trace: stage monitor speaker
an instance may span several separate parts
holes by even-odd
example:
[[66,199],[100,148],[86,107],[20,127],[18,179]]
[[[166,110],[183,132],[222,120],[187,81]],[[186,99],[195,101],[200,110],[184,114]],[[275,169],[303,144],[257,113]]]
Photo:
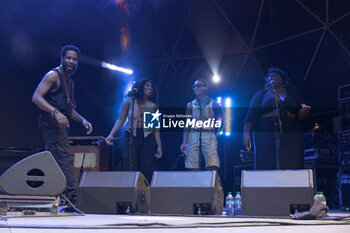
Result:
[[262,170],[260,171],[242,171],[241,187],[242,201],[242,215],[265,216],[290,216],[290,214],[294,214],[296,210],[300,212],[309,210],[313,204],[314,188],[312,170]]
[[84,172],[79,185],[79,194],[78,196],[79,208],[86,213],[103,214],[125,214],[130,212],[135,213],[149,213],[149,185],[142,173],[138,172]]
[[193,171],[167,172],[159,171],[153,173],[153,176],[151,184],[151,198],[150,207],[151,213],[164,214],[199,214],[221,215],[222,213],[223,202],[224,198],[223,191],[220,179],[216,171]]
[[50,152],[45,151],[30,156],[16,163],[0,176],[0,186],[6,194],[15,195],[27,195],[50,196],[55,196],[60,194],[66,189],[66,179],[64,175]]

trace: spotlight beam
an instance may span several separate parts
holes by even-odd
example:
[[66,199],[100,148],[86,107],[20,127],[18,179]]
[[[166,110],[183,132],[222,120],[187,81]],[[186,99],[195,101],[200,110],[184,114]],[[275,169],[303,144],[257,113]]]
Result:
[[102,67],[112,70],[113,70],[125,73],[130,75],[133,74],[133,70],[117,66],[109,63],[103,62],[101,62]]
[[101,66],[101,67],[125,73],[130,75],[133,74],[133,70],[117,66],[103,61],[98,60],[94,58],[82,55],[80,59],[80,62],[83,63],[96,66]]

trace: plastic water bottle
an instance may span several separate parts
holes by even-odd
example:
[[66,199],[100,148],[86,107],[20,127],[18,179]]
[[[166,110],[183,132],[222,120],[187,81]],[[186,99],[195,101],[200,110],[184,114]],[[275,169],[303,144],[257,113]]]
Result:
[[234,200],[234,212],[236,216],[242,215],[241,214],[241,197],[240,192],[237,192],[235,197]]
[[232,192],[228,192],[228,194],[226,198],[226,215],[230,216],[234,215],[234,199],[232,195]]
[[314,203],[319,202],[325,205],[327,205],[326,203],[326,199],[324,195],[323,196],[323,192],[316,192],[316,195],[314,197]]

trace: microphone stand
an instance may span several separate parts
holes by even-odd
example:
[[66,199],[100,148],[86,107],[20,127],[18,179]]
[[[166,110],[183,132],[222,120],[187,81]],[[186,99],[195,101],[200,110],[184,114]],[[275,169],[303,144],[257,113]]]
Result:
[[[203,162],[202,153],[202,138],[201,140],[202,132],[202,128],[200,128],[199,131],[199,136],[198,140],[199,148],[199,170],[201,170],[202,166],[202,160]],[[201,95],[199,103],[199,109],[200,115],[199,113],[200,119],[201,121],[202,119],[202,111],[204,100],[204,87],[201,92]]]
[[134,141],[133,135],[134,129],[133,123],[134,119],[134,106],[135,96],[136,95],[132,94],[131,99],[131,111],[130,128],[129,128],[131,136],[130,135],[129,144],[129,171],[131,170],[131,166],[132,162],[131,163],[132,155],[132,148]]
[[[277,97],[276,90],[274,86],[273,85],[272,89],[274,96],[274,110],[277,111],[277,123],[275,120],[274,125],[275,144],[276,154],[277,171],[278,170],[280,170],[280,136],[283,132],[282,123],[280,113],[280,111],[276,97]],[[277,126],[279,127],[279,131],[277,131]]]
[[84,149],[82,161],[79,173],[79,177],[78,182],[80,182],[81,177],[84,170],[84,164],[86,155],[86,151]]

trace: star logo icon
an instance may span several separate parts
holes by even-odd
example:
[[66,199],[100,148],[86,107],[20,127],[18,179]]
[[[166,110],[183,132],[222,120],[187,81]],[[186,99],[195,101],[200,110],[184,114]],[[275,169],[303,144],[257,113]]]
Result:
[[163,114],[161,114],[158,109],[156,112],[144,112],[144,117],[143,115],[144,120],[143,124],[145,129],[160,129],[161,125],[160,120],[160,116]]
[[159,121],[159,116],[161,116],[161,113],[159,113],[159,109],[156,109],[158,110],[154,113],[151,113],[152,117],[151,123],[152,122],[155,120]]

